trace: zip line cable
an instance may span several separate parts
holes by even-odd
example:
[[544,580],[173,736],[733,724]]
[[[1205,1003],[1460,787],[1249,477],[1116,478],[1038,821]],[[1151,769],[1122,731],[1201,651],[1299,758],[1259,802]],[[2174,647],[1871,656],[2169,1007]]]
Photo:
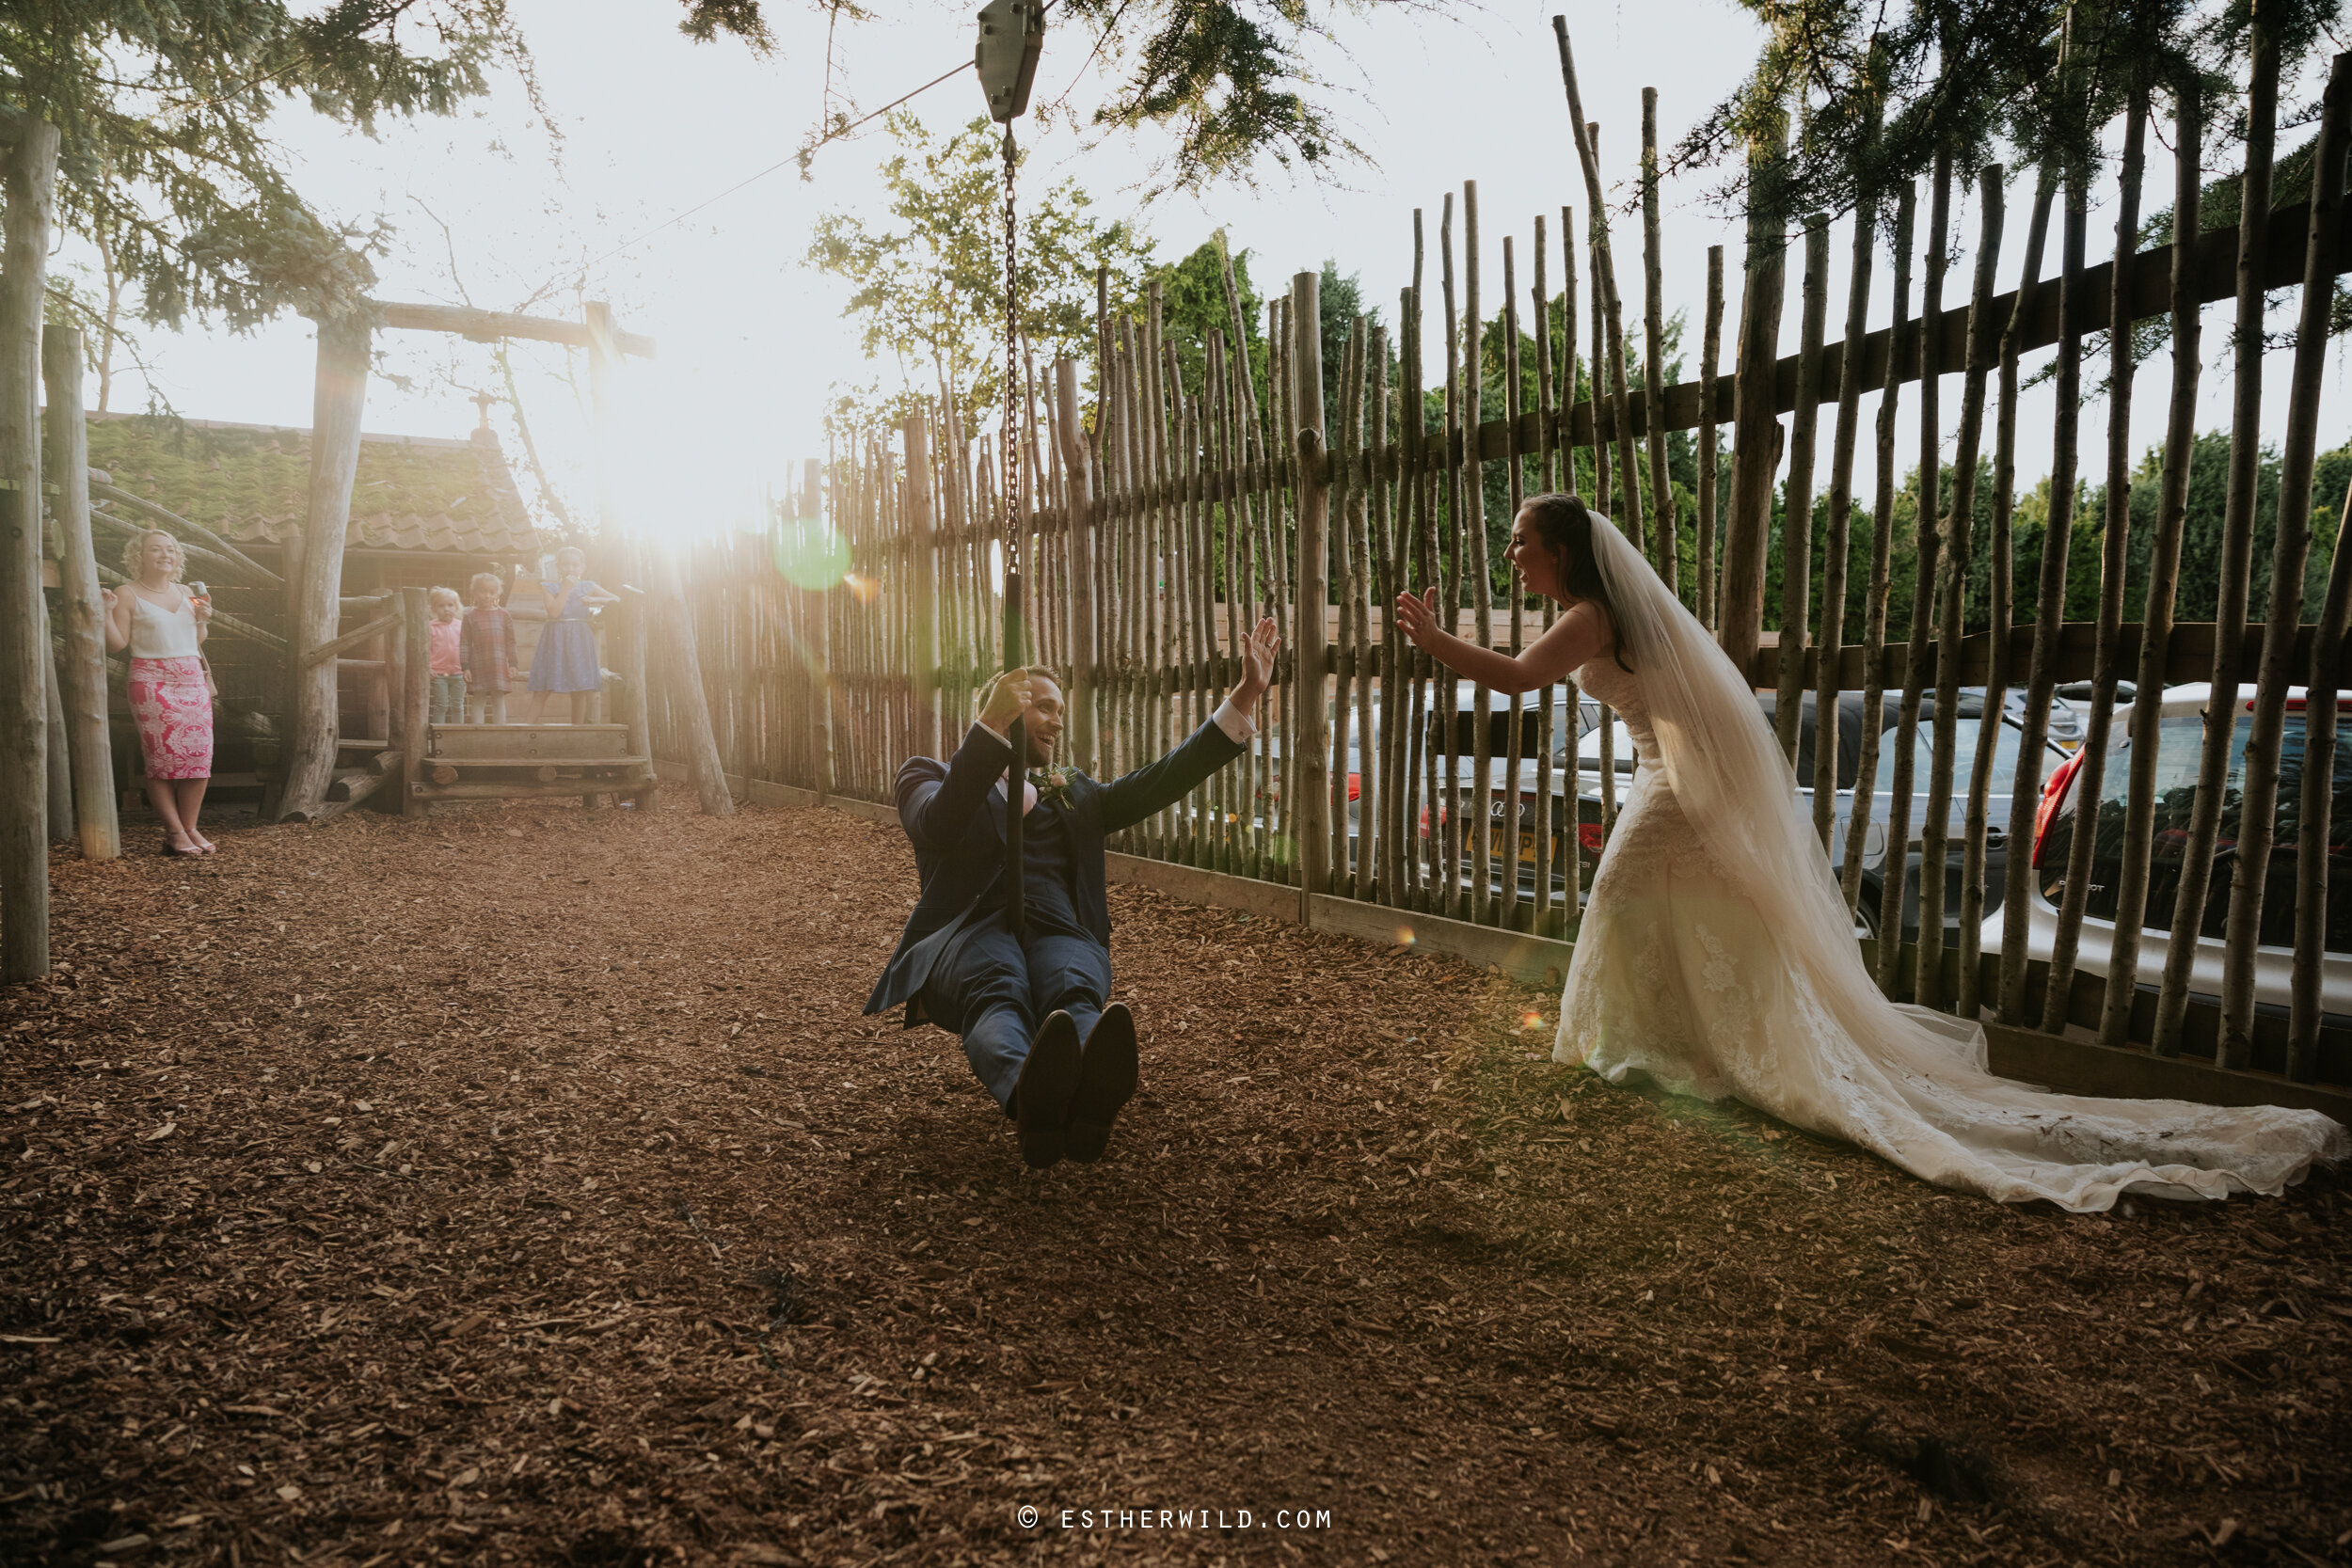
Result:
[[804,163],[819,150],[960,73],[973,69],[973,62],[965,61],[876,110],[832,132],[812,144],[742,180],[701,202],[679,213],[585,263],[579,270],[583,274],[650,238],[790,164]]

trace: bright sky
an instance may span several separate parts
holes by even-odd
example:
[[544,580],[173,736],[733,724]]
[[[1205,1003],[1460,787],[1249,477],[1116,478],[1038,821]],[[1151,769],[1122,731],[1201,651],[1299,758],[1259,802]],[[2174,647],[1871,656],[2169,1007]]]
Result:
[[[532,47],[553,136],[513,82],[459,119],[394,124],[373,142],[290,111],[277,124],[304,190],[334,218],[397,225],[378,296],[517,309],[577,318],[582,299],[611,299],[624,326],[660,340],[659,360],[630,363],[620,488],[647,527],[696,533],[752,519],[759,485],[783,483],[820,444],[827,388],[890,372],[862,363],[840,285],[802,266],[812,224],[830,210],[882,216],[881,126],[820,151],[809,182],[787,166],[609,259],[615,247],[792,153],[816,118],[827,40],[796,5],[771,5],[782,48],[763,61],[731,41],[698,46],[677,34],[670,0],[516,0],[513,9]],[[1581,233],[1587,205],[1572,146],[1547,5],[1496,0],[1453,17],[1340,16],[1352,61],[1319,51],[1372,163],[1322,186],[1269,170],[1262,186],[1137,204],[1162,143],[1028,130],[1035,187],[1070,176],[1094,193],[1102,215],[1134,214],[1172,260],[1223,225],[1264,289],[1332,257],[1392,319],[1397,289],[1409,279],[1412,209],[1423,208],[1432,246],[1445,193],[1478,182],[1486,309],[1501,304],[1502,235],[1517,234],[1522,292],[1530,285],[1533,215],[1573,205]],[[1603,161],[1621,201],[1635,171],[1642,87],[1661,89],[1661,140],[1668,146],[1749,69],[1759,35],[1735,0],[1579,6],[1570,16],[1586,113],[1603,125]],[[155,388],[190,417],[308,426],[312,416],[310,325],[290,317],[255,335],[149,336]],[[487,349],[433,334],[385,332],[383,369],[369,391],[368,430],[449,436],[473,428],[472,390],[496,387]],[[845,27],[834,47],[859,106],[872,109],[971,55],[974,5],[916,6],[917,21]],[[1740,234],[1698,176],[1666,191],[1664,296],[1688,312],[1694,372],[1708,244],[1727,247],[1727,341],[1739,310]],[[576,396],[560,347],[516,344],[525,407],[558,484],[583,504],[592,493],[583,379]],[[1100,90],[1079,71],[1088,46],[1074,31],[1049,33],[1035,101]],[[2227,426],[2226,305],[2207,313],[2200,427]],[[2026,485],[2048,470],[2051,393],[2045,385],[2021,409],[2019,473]],[[940,135],[983,110],[968,73],[936,87],[911,106]],[[2134,411],[2135,453],[2160,435],[2170,363],[2162,356],[2140,371]],[[2322,449],[2352,429],[2344,354],[2330,359]],[[1639,226],[1620,222],[1616,261],[1632,331],[1640,306]],[[2012,286],[2020,262],[2030,185],[2013,182],[2000,286]],[[2287,355],[2274,355],[2266,377],[2265,433],[2282,433]],[[2090,406],[2080,433],[2085,474],[2104,468],[2106,410]],[[2170,156],[2152,140],[2146,206],[2169,202]],[[1829,337],[1841,332],[1847,241],[1835,239]],[[113,406],[143,406],[141,377],[119,365]],[[2111,198],[2091,215],[2091,259],[2112,246]],[[1916,464],[1915,392],[1906,397],[1903,470]],[[1795,351],[1800,321],[1793,263],[1782,352]],[[1947,282],[1947,306],[1964,303],[1969,263],[1963,254]],[[1946,457],[1959,411],[1956,376],[1944,393]],[[1887,320],[1887,268],[1882,256],[1872,325]],[[518,468],[522,451],[504,409],[492,415]],[[1954,224],[1964,251],[1978,228],[1973,209]],[[1870,495],[1867,439],[1857,494]]]

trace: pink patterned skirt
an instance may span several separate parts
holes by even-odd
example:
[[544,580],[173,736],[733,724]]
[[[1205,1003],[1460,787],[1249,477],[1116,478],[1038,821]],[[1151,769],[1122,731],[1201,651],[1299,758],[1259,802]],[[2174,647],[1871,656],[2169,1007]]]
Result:
[[128,696],[145,756],[145,776],[151,779],[208,778],[212,770],[214,734],[211,695],[200,657],[163,658],[132,658],[129,665]]

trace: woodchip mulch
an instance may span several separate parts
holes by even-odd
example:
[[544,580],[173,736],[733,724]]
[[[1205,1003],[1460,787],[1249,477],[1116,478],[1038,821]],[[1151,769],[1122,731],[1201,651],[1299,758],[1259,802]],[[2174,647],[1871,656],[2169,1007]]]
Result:
[[712,822],[674,793],[649,814],[533,804],[230,833],[213,860],[56,863],[57,975],[0,996],[0,1562],[413,1563],[1205,1562],[2344,1563],[2352,1560],[2352,1263],[2342,1180],[2323,1175],[2284,1198],[2072,1216],[1950,1195],[1756,1115],[1614,1088],[1547,1059],[1555,1000],[1448,961],[1392,954],[1126,889],[1114,892],[1120,987],[1144,1021],[1147,1081],[1103,1164],[1029,1173],[950,1037],[859,1014],[914,884],[895,832],[833,813],[755,811]]

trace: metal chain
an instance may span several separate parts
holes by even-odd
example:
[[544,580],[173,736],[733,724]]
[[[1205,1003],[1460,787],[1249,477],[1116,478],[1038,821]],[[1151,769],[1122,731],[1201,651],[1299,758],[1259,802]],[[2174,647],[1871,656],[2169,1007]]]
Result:
[[[1002,145],[1003,159],[1005,277],[1005,361],[1004,413],[1001,446],[1005,561],[1008,574],[1018,574],[1021,569],[1021,546],[1017,513],[1019,463],[1018,426],[1016,418],[1017,307],[1015,203],[1016,150],[1009,122]],[[1019,651],[1007,649],[1009,663]]]

